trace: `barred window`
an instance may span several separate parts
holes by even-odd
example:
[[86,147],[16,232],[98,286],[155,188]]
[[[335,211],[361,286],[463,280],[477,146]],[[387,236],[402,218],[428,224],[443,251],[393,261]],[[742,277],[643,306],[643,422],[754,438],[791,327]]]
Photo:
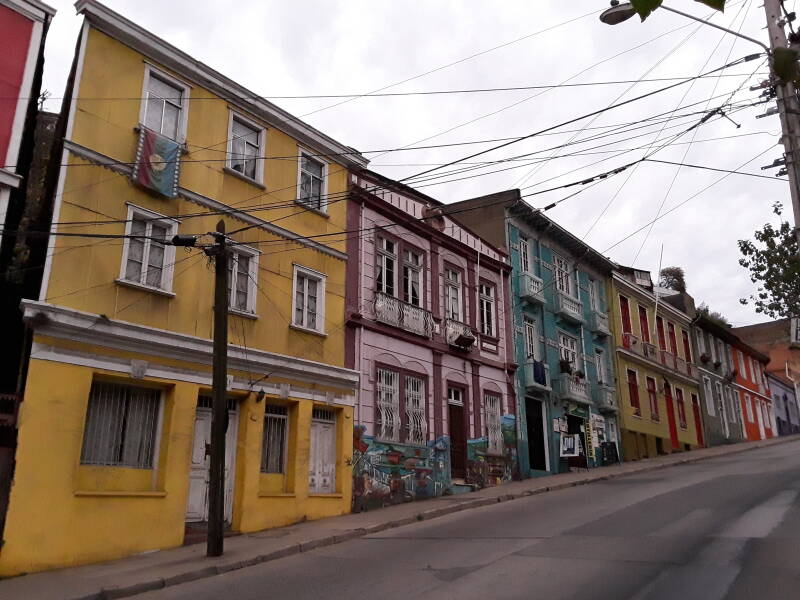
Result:
[[87,465],[118,466],[145,469],[153,468],[160,405],[161,391],[157,389],[94,381],[91,386],[80,463]]
[[485,421],[487,440],[487,451],[491,454],[502,454],[503,448],[503,443],[501,427],[501,398],[495,394],[485,393],[484,398]]
[[400,441],[400,406],[399,383],[399,373],[385,369],[377,368],[376,437],[381,439],[393,441]]
[[407,442],[413,444],[425,445],[427,438],[427,425],[425,415],[426,404],[425,399],[424,380],[418,377],[407,375],[405,377],[405,410],[408,424],[407,429],[408,433]]
[[288,429],[288,410],[286,406],[266,405],[265,410],[264,428],[262,446],[261,473],[285,474],[286,448]]

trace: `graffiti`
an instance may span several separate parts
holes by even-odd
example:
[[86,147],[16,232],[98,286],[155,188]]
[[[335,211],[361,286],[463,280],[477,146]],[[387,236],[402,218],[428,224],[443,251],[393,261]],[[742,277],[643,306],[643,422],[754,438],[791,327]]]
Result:
[[446,436],[428,442],[425,447],[391,442],[377,441],[373,437],[365,435],[366,427],[358,424],[354,429],[353,478],[353,511],[358,512],[420,499],[443,495],[450,487],[449,440]]
[[503,415],[501,423],[501,430],[503,438],[503,455],[492,455],[488,453],[488,441],[486,437],[477,438],[467,441],[466,476],[465,481],[480,488],[498,485],[511,480],[517,469],[516,422],[514,415]]

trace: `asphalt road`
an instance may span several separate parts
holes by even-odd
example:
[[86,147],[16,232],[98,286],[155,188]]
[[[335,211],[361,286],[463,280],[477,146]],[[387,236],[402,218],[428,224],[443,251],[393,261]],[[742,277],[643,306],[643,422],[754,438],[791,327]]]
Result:
[[668,468],[643,475],[597,483],[450,515],[226,574],[140,596],[143,600],[190,599],[238,600],[347,598],[376,600],[409,599],[582,599],[637,600],[800,599],[800,443],[790,443],[722,458]]

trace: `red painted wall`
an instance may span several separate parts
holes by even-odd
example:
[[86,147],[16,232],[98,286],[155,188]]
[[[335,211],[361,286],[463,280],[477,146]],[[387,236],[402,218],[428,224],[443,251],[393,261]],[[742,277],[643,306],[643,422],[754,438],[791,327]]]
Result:
[[[763,423],[766,438],[774,437],[770,419],[764,419],[758,400],[768,403],[768,407],[771,415],[771,401],[768,390],[766,396],[760,393],[758,384],[753,382],[754,375],[751,371],[749,355],[738,348],[732,348],[734,366],[737,370],[736,383],[748,391],[739,390],[742,414],[747,440],[756,441],[761,439],[759,420]],[[753,422],[748,421],[748,412],[744,393],[749,394],[753,415]],[[740,355],[744,355],[745,373],[741,373]],[[763,369],[764,365],[754,359],[756,368]]]
[[0,52],[0,166],[5,163],[19,96],[29,94],[27,90],[21,93],[20,89],[24,73],[33,27],[33,23],[30,19],[0,4],[0,29],[2,41]]

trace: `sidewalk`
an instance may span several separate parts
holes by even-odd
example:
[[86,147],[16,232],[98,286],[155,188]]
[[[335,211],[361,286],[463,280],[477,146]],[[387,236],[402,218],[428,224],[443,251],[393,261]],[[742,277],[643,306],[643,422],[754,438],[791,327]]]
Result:
[[466,494],[398,505],[368,512],[313,521],[292,526],[226,538],[224,556],[212,559],[205,556],[205,543],[145,554],[111,562],[33,574],[0,581],[0,600],[34,599],[39,600],[107,600],[126,597],[235,570],[422,520],[432,519],[456,512],[593,482],[630,475],[783,443],[800,441],[800,434],[769,440],[710,448],[607,467],[515,482]]

